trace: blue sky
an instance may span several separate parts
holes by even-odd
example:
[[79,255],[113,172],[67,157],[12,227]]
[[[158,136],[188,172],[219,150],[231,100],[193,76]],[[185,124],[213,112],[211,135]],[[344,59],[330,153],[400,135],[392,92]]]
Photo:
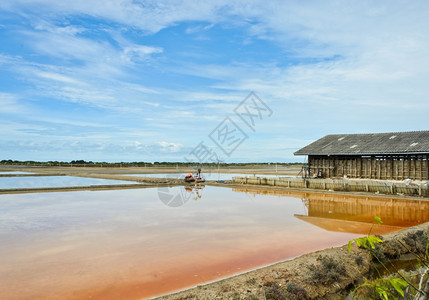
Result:
[[[429,3],[424,1],[186,1],[77,0],[71,1],[45,0],[0,0],[0,159],[67,161],[77,159],[100,161],[169,161],[198,160],[194,150],[202,143],[207,151],[228,162],[280,162],[303,161],[302,157],[293,157],[294,151],[327,134],[428,130],[429,90]],[[247,137],[226,155],[214,141],[212,132],[228,117]],[[248,127],[233,110],[253,91],[273,113],[259,115],[253,128]]]

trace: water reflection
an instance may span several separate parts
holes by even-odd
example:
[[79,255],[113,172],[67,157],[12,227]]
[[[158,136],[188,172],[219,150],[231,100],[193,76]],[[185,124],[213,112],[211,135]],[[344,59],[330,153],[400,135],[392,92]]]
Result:
[[190,186],[184,187],[185,190],[188,194],[190,198],[196,201],[202,198],[202,192],[205,186],[203,185],[197,185],[195,186]]
[[[367,234],[374,220],[374,216],[378,216],[383,220],[383,224],[376,226],[373,232],[375,234],[383,234],[418,225],[429,221],[429,201],[425,200],[404,199],[381,197],[376,197],[315,193],[306,193],[304,192],[267,190],[262,193],[266,193],[288,196],[300,197],[305,208],[305,214],[295,214],[295,217],[326,230],[332,231],[365,234]],[[249,189],[235,189],[251,193],[260,193],[261,191]]]
[[197,200],[202,198],[202,190],[206,186],[197,184],[192,186],[178,187],[170,188],[172,187],[158,187],[158,197],[161,201],[165,205],[169,207],[180,207],[184,205],[191,199]]

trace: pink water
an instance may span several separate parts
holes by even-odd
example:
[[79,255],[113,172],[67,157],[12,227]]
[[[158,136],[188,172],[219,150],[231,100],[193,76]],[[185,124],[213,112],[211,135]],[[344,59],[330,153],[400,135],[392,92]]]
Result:
[[[318,194],[290,193],[280,192],[268,194],[258,194],[256,190],[232,190],[228,188],[207,187],[202,190],[188,192],[179,187],[167,190],[147,189],[108,191],[23,194],[17,195],[0,195],[0,299],[138,299],[151,297],[218,279],[316,250],[344,244],[349,240],[365,233],[375,213],[385,210],[390,199],[378,200],[365,197],[349,199],[345,196],[324,198]],[[392,212],[385,215],[387,226],[380,228],[380,232],[387,232],[429,220],[428,213],[428,202],[415,200],[412,205],[397,203]],[[184,196],[184,205],[179,207],[166,206],[160,197],[180,195]],[[400,209],[412,208],[413,213],[396,212],[398,205]]]

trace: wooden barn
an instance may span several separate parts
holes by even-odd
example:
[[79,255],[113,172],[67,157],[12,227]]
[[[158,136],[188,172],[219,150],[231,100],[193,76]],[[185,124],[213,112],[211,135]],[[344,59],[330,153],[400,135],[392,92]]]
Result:
[[296,155],[308,155],[308,161],[305,171],[305,176],[328,178],[341,177],[358,178],[403,180],[408,178],[414,180],[429,180],[429,131],[415,131],[411,132],[380,133],[368,134],[342,134],[328,135],[308,145],[294,153]]

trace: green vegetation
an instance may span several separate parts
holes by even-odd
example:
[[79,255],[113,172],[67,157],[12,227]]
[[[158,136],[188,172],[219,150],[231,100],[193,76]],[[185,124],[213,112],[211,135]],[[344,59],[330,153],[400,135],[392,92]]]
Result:
[[61,161],[49,161],[45,162],[33,161],[26,161],[12,160],[1,160],[0,165],[33,166],[40,166],[47,167],[51,166],[72,167],[159,167],[172,168],[181,167],[179,168],[200,166],[212,168],[217,167],[223,168],[228,167],[255,168],[268,167],[274,168],[275,166],[280,167],[293,166],[291,165],[301,166],[301,163],[209,163],[187,162],[122,162],[97,162],[81,160],[73,160],[69,162]]
[[382,224],[380,217],[375,217],[374,222],[367,236],[350,241],[348,247],[350,253],[352,243],[355,242],[357,246],[366,250],[372,263],[372,267],[377,273],[377,278],[373,279],[368,279],[364,278],[364,283],[357,286],[351,294],[353,299],[380,299],[384,300],[393,299],[410,299],[425,300],[429,299],[429,280],[428,276],[429,268],[429,244],[427,235],[421,230],[408,233],[404,240],[405,244],[398,240],[398,247],[404,247],[417,258],[419,265],[416,271],[406,272],[402,270],[398,270],[391,264],[395,272],[387,276],[381,276],[380,270],[378,270],[377,265],[388,271],[384,254],[380,246],[384,241],[380,237],[370,235],[375,224]]

